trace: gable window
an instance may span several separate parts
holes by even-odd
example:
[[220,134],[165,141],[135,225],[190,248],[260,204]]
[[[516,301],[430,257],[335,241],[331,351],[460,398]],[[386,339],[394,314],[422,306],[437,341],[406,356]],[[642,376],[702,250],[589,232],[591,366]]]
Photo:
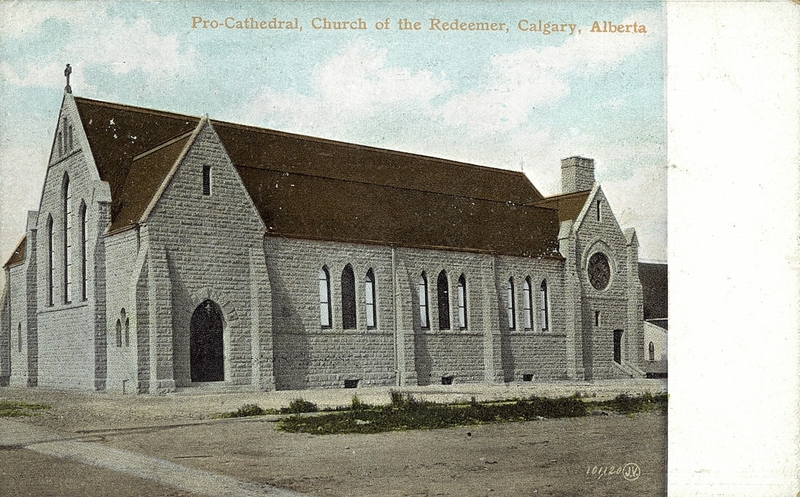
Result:
[[322,328],[330,328],[331,326],[330,286],[330,276],[327,267],[324,266],[320,269],[318,278],[319,288],[320,318],[320,323]]
[[356,328],[356,302],[355,279],[353,269],[349,263],[343,270],[341,279],[342,303],[342,319],[343,329],[352,329]]
[[70,187],[69,177],[65,174],[64,178],[63,195],[63,203],[64,225],[63,233],[64,249],[64,303],[70,303],[72,300],[73,284],[73,263],[72,230],[73,226],[72,197],[72,190]]
[[204,164],[202,172],[202,189],[203,195],[207,196],[211,194],[211,166]]
[[450,329],[450,311],[449,300],[448,281],[446,273],[443,269],[437,279],[437,296],[438,304],[439,326],[440,331]]
[[367,328],[376,328],[375,288],[375,277],[372,269],[370,268],[366,274],[365,285],[365,299],[366,321]]
[[55,251],[54,240],[53,219],[51,215],[48,215],[46,230],[47,230],[48,256],[48,267],[47,290],[47,306],[53,306],[54,302],[55,267],[54,262],[55,258],[54,255]]
[[514,285],[513,278],[510,278],[507,283],[507,308],[508,324],[509,330],[516,330],[515,316]]
[[458,298],[458,324],[460,329],[467,329],[467,311],[466,304],[467,300],[466,295],[466,284],[465,277],[463,274],[459,277],[457,290]]
[[655,352],[654,343],[651,341],[648,346],[649,356],[649,360],[654,362],[655,358]]
[[597,220],[598,222],[602,221],[601,206],[601,202],[602,201],[598,200],[596,202],[596,214]]
[[542,280],[540,287],[540,322],[542,331],[547,331],[549,323],[548,302],[548,293],[547,284],[546,280]]
[[423,272],[419,280],[418,285],[419,310],[420,316],[420,325],[422,329],[429,329],[430,326],[428,316],[428,299],[427,278],[425,272]]
[[74,146],[73,141],[73,128],[70,124],[67,128],[67,135],[68,149],[69,151],[73,150]]
[[63,142],[62,133],[60,130],[57,134],[58,154],[60,156],[62,156],[64,152],[63,148],[64,148]]
[[87,300],[87,257],[88,253],[87,232],[88,225],[87,221],[86,204],[82,201],[79,210],[80,249],[81,255],[80,259],[81,259],[80,267],[81,271],[81,300]]
[[525,330],[533,330],[533,310],[531,288],[530,278],[528,277],[524,280],[523,289],[523,325]]

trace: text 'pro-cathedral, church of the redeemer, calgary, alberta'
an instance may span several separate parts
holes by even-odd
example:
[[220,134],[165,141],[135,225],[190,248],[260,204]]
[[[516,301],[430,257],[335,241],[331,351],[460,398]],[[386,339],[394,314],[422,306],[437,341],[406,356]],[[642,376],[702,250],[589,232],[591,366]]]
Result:
[[6,279],[0,310],[0,385],[157,394],[212,383],[224,388],[263,390],[602,379],[644,377],[646,367],[642,286],[639,277],[638,244],[634,229],[621,229],[601,188],[595,183],[593,159],[572,157],[562,160],[562,194],[544,198],[523,173],[77,97],[66,86],[38,211],[28,212],[26,234],[4,265]]

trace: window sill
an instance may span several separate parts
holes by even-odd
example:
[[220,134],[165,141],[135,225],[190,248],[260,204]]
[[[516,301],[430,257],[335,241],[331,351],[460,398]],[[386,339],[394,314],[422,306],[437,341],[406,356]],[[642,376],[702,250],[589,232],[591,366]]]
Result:
[[39,311],[40,314],[46,313],[55,312],[66,310],[87,307],[88,305],[88,301],[79,301],[65,304],[51,305],[46,307]]

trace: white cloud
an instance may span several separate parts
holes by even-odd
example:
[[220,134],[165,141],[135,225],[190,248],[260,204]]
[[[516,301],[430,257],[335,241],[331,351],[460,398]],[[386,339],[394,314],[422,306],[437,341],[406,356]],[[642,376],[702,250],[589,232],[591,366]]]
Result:
[[91,2],[79,2],[68,5],[58,2],[21,2],[4,6],[0,11],[8,16],[1,24],[4,36],[21,39],[36,35],[46,20],[62,21],[69,27],[61,34],[56,33],[52,36],[64,36],[63,46],[43,59],[38,53],[34,58],[21,53],[16,67],[7,61],[0,62],[0,77],[11,85],[21,87],[52,87],[63,83],[63,72],[65,63],[70,61],[75,69],[71,77],[72,86],[81,88],[85,91],[94,89],[84,78],[87,69],[104,69],[116,75],[126,75],[134,71],[141,71],[154,83],[191,71],[195,64],[196,50],[181,47],[176,34],[162,36],[153,32],[150,19],[140,18],[130,21],[109,14],[108,10],[114,4]]
[[466,126],[473,135],[508,132],[528,120],[529,113],[535,106],[552,104],[566,97],[570,91],[569,78],[575,74],[601,74],[609,71],[636,52],[658,41],[659,33],[651,30],[656,25],[653,12],[641,12],[624,19],[623,24],[637,21],[641,24],[650,25],[651,29],[647,34],[616,34],[583,32],[567,38],[563,45],[540,48],[526,48],[513,53],[496,55],[491,60],[487,78],[482,87],[453,97],[439,111],[445,122],[451,125]]
[[410,112],[425,112],[431,99],[445,91],[448,85],[443,78],[425,70],[414,72],[404,68],[387,65],[387,50],[377,48],[370,44],[353,42],[319,67],[313,80],[314,95],[302,95],[292,91],[280,92],[270,89],[265,90],[248,108],[252,109],[247,119],[253,122],[267,121],[271,126],[282,126],[307,133],[336,134],[344,132],[354,124],[400,106]]

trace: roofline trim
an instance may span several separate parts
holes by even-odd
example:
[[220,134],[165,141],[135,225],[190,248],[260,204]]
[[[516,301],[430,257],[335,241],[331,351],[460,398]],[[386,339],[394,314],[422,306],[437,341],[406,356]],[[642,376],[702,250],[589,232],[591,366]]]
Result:
[[565,260],[564,256],[557,252],[553,255],[529,256],[510,254],[493,250],[448,246],[404,244],[393,243],[383,240],[361,240],[355,241],[347,239],[335,239],[331,237],[316,237],[305,235],[301,235],[282,233],[267,232],[264,235],[271,238],[284,238],[305,240],[312,241],[324,241],[347,244],[358,245],[375,245],[396,248],[402,248],[432,250],[464,252],[498,256],[560,260]]
[[142,158],[158,151],[183,139],[191,135],[195,131],[193,130],[177,136],[148,150],[137,155],[132,158],[131,163],[132,163]]
[[139,219],[135,224],[140,224],[146,221],[150,214],[157,204],[177,170],[180,164],[185,158],[189,150],[197,138],[204,124],[208,122],[207,117],[202,117],[192,133],[183,149],[175,161],[159,187],[151,199],[147,207],[142,214]]

